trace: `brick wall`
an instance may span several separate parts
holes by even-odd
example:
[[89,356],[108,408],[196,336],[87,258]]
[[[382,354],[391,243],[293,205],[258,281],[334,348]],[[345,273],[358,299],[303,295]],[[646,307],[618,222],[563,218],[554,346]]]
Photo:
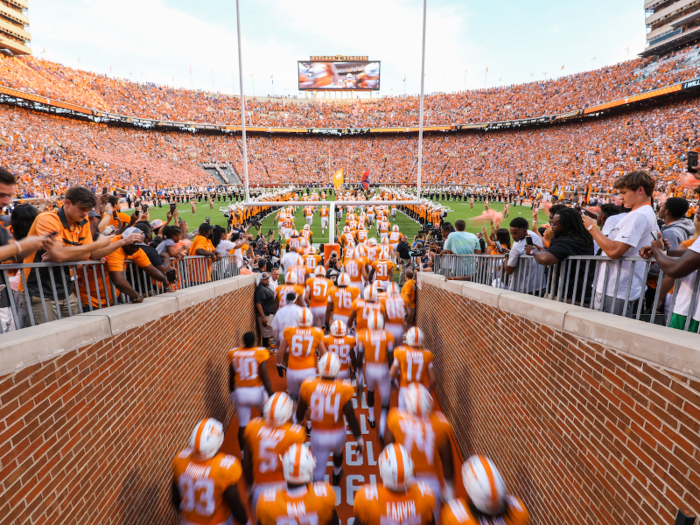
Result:
[[[434,278],[424,279],[418,292],[418,324],[426,331],[426,346],[434,352],[439,380],[438,396],[454,427],[458,443],[466,457],[477,452],[491,456],[503,473],[510,493],[523,498],[537,524],[673,524],[677,509],[685,507],[700,513],[700,379],[677,372],[536,321],[542,319],[533,297],[526,300],[532,304],[527,315],[515,315],[493,305],[498,298],[482,302],[448,290]],[[613,330],[616,318],[610,317]],[[481,289],[477,293],[494,293]]]
[[239,343],[244,332],[254,329],[253,286],[248,285],[204,301],[92,344],[0,377],[0,522],[16,524],[34,523],[151,524],[176,523],[176,518],[169,502],[172,457],[186,445],[194,423],[205,417],[212,416],[227,424],[232,415],[228,392],[225,352]]

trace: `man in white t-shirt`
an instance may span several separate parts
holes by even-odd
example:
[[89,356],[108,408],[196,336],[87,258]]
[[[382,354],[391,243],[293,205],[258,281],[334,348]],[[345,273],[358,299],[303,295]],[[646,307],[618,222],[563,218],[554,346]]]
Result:
[[543,248],[542,238],[534,232],[530,231],[528,221],[521,217],[516,217],[510,223],[510,233],[513,240],[513,244],[505,268],[505,275],[511,276],[510,289],[514,291],[525,293],[537,293],[546,285],[543,275],[543,267],[532,258],[520,260],[522,256],[526,256],[525,247],[530,242],[539,248]]
[[288,252],[281,258],[280,263],[283,269],[285,275],[293,266],[303,265],[303,260],[302,256],[298,253],[296,248],[292,247],[289,252]]
[[[656,181],[646,171],[638,170],[619,177],[614,184],[614,188],[618,190],[623,201],[623,206],[631,210],[612,230],[607,237],[597,228],[596,219],[583,215],[584,225],[602,250],[614,262],[600,265],[595,289],[594,308],[605,312],[632,317],[636,315],[637,303],[646,286],[644,281],[645,267],[644,262],[618,261],[621,257],[634,257],[639,255],[640,249],[651,244],[653,232],[659,230],[656,215],[651,205],[651,199]],[[625,296],[629,287],[629,297]]]

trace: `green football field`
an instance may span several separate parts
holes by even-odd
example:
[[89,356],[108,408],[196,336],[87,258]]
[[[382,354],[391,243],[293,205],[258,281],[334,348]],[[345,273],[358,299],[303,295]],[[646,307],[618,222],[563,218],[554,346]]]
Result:
[[[224,207],[229,203],[223,201],[214,203],[214,210],[210,210],[209,205],[203,202],[197,204],[195,216],[192,215],[190,204],[183,204],[178,207],[180,218],[185,220],[189,226],[189,231],[193,231],[209,216],[213,225],[217,224],[226,227],[226,219],[219,208]],[[451,210],[445,220],[453,223],[459,219],[467,220],[467,231],[475,233],[488,223],[468,220],[482,214],[484,210],[483,202],[476,202],[472,211],[468,202],[440,201],[433,201],[442,204]],[[399,212],[396,220],[401,232],[407,234],[410,241],[420,229],[418,224],[407,216]],[[511,206],[509,218],[503,221],[502,227],[507,227],[511,218],[518,216],[522,216],[530,222],[532,217],[529,206]],[[312,230],[314,243],[323,243],[328,242],[328,230],[325,235],[321,237],[321,226],[320,215],[316,214],[313,219]],[[152,207],[149,210],[151,220],[160,219],[165,220],[169,206],[165,204],[162,208]],[[262,232],[264,233],[272,229],[276,231],[276,225],[273,213],[262,222]],[[297,229],[301,230],[306,223],[300,207],[295,216],[295,224]],[[504,204],[494,203],[489,206],[496,211],[503,212]],[[540,209],[539,220],[546,220],[546,214]]]

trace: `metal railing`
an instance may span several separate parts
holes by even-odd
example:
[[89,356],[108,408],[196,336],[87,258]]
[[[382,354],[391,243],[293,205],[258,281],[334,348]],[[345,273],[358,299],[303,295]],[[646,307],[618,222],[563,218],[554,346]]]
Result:
[[[126,293],[121,293],[112,281],[107,265],[97,261],[80,261],[65,263],[54,263],[6,264],[0,265],[0,274],[6,286],[0,293],[0,304],[10,304],[4,308],[0,307],[0,333],[15,330],[120,304],[127,304],[133,302]],[[176,271],[176,280],[170,283],[157,282],[132,260],[125,260],[124,277],[136,293],[146,298],[240,275],[235,256],[227,255],[215,262],[204,256],[188,256],[181,260],[171,260],[171,268]]]
[[[627,257],[616,260],[603,256],[574,256],[551,266],[539,265],[532,256],[520,256],[514,271],[508,276],[505,271],[508,256],[496,255],[437,255],[434,260],[433,272],[448,277],[467,277],[471,282],[531,295],[661,325],[671,326],[674,313],[678,315],[677,323],[684,323],[673,327],[688,331],[694,323],[700,287],[700,272],[696,271],[686,277],[672,280],[673,288],[662,296],[662,289],[670,287],[671,282],[652,260],[639,257]],[[678,301],[681,293],[683,311],[687,307],[688,311],[675,312]]]

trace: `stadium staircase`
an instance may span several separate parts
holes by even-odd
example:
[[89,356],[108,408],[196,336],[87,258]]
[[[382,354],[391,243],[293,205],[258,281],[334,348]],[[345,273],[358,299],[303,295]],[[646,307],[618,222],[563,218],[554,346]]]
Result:
[[211,175],[214,180],[219,184],[228,185],[240,185],[241,181],[236,170],[232,166],[225,164],[206,163],[201,165],[204,170]]

